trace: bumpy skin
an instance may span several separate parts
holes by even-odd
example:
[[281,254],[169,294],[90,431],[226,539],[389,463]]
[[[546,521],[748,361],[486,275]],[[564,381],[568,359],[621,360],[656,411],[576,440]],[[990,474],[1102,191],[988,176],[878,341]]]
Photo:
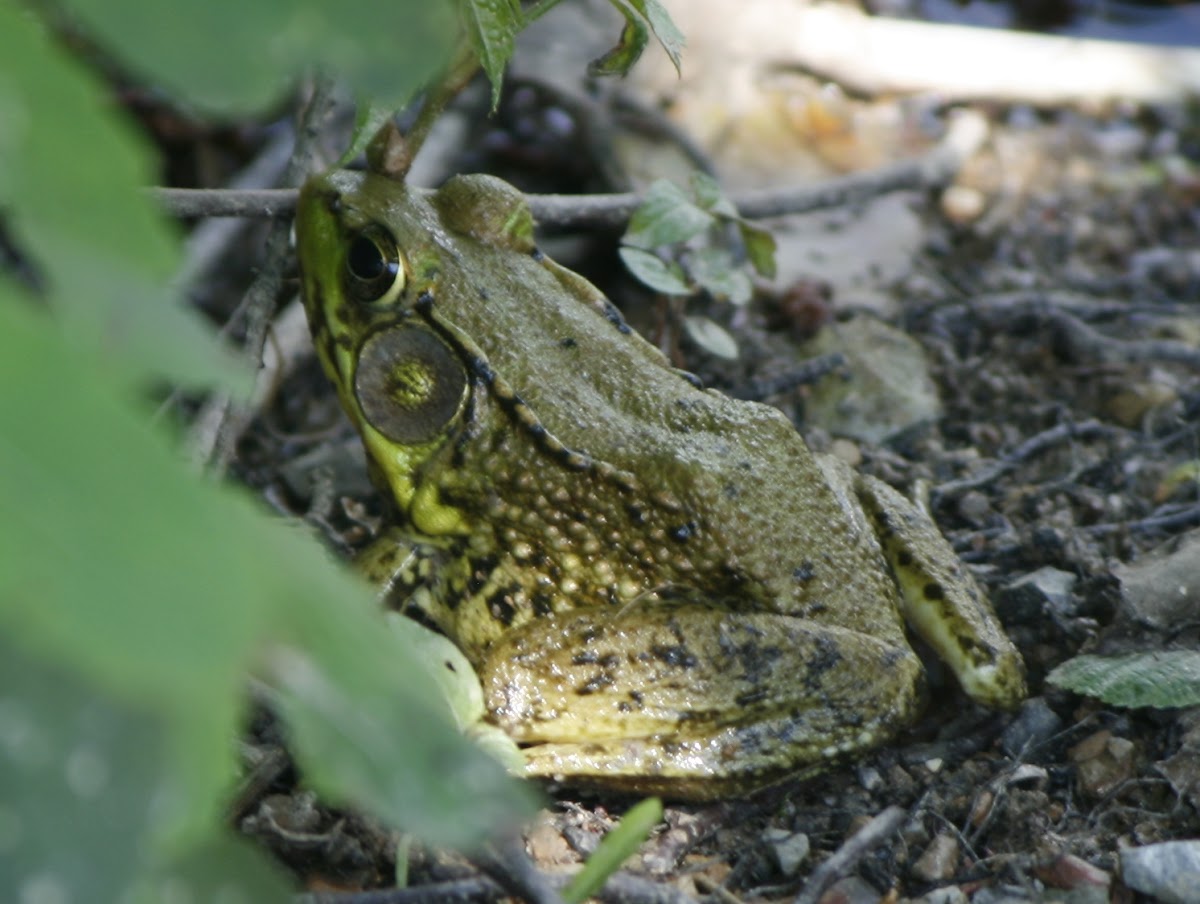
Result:
[[[981,593],[928,518],[889,487],[813,454],[778,410],[699,389],[629,328],[597,289],[536,251],[529,213],[516,189],[489,177],[460,177],[428,196],[382,176],[338,171],[310,181],[301,195],[298,235],[307,310],[318,353],[366,447],[374,479],[396,504],[395,525],[364,555],[363,566],[400,605],[419,612],[457,643],[480,673],[490,718],[525,746],[529,774],[634,791],[698,798],[740,793],[883,742],[914,717],[923,682],[921,665],[905,640],[904,619],[950,664],[969,695],[989,706],[1012,708],[1024,694],[1021,661]],[[364,236],[398,250],[396,281],[386,272],[363,292]]]

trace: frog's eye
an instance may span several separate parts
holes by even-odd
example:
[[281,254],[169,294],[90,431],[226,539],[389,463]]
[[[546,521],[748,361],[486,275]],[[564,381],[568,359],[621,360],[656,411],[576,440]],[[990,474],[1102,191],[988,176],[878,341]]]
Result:
[[352,236],[347,246],[344,267],[344,282],[349,295],[361,302],[387,304],[394,300],[405,287],[405,273],[395,241],[387,231],[377,226],[370,226]]

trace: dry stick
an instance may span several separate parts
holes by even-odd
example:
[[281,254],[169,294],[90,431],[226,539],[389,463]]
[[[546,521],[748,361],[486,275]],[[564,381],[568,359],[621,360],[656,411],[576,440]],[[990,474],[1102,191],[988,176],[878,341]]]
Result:
[[812,872],[804,887],[794,900],[794,904],[816,904],[826,889],[840,878],[850,873],[864,856],[899,830],[908,814],[902,807],[892,806],[879,813],[850,838],[832,855]]
[[[489,877],[480,876],[411,887],[340,893],[312,893],[295,896],[296,904],[443,904],[471,904],[494,901],[511,896],[500,883]],[[654,882],[627,872],[619,872],[610,876],[596,897],[610,904],[697,904],[696,899],[669,885]],[[557,889],[566,888],[571,876],[545,876],[547,883]]]
[[1035,435],[1021,444],[1001,460],[967,477],[945,483],[934,488],[934,493],[941,498],[953,496],[992,482],[1029,458],[1057,445],[1069,440],[1116,434],[1117,428],[1092,420],[1079,423],[1062,423]]
[[[735,194],[731,199],[743,217],[760,218],[812,211],[861,201],[894,190],[935,187],[950,180],[965,160],[981,147],[989,131],[984,117],[972,111],[960,111],[951,120],[945,136],[933,150],[914,159],[812,185],[749,191]],[[199,189],[153,188],[150,193],[174,216],[279,216],[294,212],[297,194],[295,190],[230,191]],[[638,193],[599,195],[527,195],[527,199],[536,220],[543,226],[619,226],[626,222],[644,198]]]
[[[269,317],[281,288],[290,248],[291,223],[286,219],[276,219],[268,233],[263,261],[258,275],[247,291],[243,302],[247,319],[245,346],[247,354],[256,366],[260,366],[269,326]],[[228,397],[218,396],[210,400],[197,418],[192,445],[194,460],[206,461],[218,473],[223,472],[233,457],[237,441],[254,414],[253,407],[235,409]],[[311,167],[310,158],[321,124],[327,117],[332,104],[332,84],[320,78],[315,84],[310,100],[301,117],[292,154],[284,176],[285,181],[296,183]]]

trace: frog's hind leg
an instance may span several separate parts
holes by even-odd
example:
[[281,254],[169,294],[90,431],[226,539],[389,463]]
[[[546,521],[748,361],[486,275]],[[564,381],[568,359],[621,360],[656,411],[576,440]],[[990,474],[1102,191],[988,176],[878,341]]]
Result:
[[541,618],[506,636],[492,648],[480,671],[490,717],[526,748],[527,773],[564,781],[681,798],[704,798],[745,792],[806,767],[881,744],[914,716],[922,684],[920,663],[912,652],[855,632],[777,614],[736,613],[708,606],[682,604],[618,614],[598,607]]

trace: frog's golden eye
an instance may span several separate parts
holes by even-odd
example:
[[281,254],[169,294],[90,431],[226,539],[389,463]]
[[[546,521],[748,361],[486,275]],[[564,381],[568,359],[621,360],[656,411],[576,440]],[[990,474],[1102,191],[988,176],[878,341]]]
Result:
[[344,269],[344,282],[348,294],[356,300],[367,303],[387,304],[394,300],[405,287],[405,271],[395,241],[387,231],[377,226],[369,226],[351,237],[346,249]]

